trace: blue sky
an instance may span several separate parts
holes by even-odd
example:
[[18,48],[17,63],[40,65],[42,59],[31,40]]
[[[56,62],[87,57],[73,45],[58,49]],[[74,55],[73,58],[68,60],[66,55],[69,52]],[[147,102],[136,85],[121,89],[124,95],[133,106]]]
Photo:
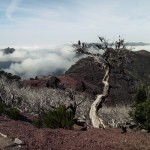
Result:
[[4,46],[18,45],[22,46],[29,45],[38,45],[61,44],[70,44],[76,42],[80,39],[82,41],[93,42],[97,42],[97,36],[103,36],[112,41],[118,38],[119,34],[129,42],[133,41],[137,42],[141,41],[150,43],[150,7],[150,1],[146,0],[0,0],[0,36],[1,34],[0,46],[6,45]]

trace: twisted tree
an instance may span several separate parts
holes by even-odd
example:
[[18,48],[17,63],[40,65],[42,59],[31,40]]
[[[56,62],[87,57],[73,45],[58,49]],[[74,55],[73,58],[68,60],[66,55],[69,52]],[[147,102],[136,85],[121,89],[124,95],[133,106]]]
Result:
[[123,39],[120,38],[120,36],[119,36],[119,40],[117,41],[113,44],[109,44],[104,37],[99,37],[100,43],[97,44],[97,43],[84,44],[84,46],[79,45],[75,44],[73,46],[75,49],[76,54],[91,57],[94,59],[95,63],[96,63],[104,70],[105,74],[103,78],[102,82],[104,85],[102,93],[98,95],[94,102],[92,104],[90,110],[89,116],[93,127],[98,128],[102,127],[105,128],[106,126],[104,123],[103,119],[101,119],[98,115],[98,111],[102,106],[105,101],[106,97],[108,97],[110,90],[110,79],[111,69],[114,67],[119,69],[120,71],[120,73],[125,73],[124,70],[124,66],[125,62],[127,59],[127,55],[129,51],[130,50],[127,50]]

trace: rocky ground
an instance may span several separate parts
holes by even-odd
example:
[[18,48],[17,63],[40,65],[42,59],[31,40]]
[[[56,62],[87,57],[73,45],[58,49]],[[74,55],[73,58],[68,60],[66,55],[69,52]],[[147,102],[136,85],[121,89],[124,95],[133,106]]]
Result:
[[[85,150],[94,150],[98,149],[107,150],[150,150],[150,134],[146,133],[127,131],[127,133],[121,133],[121,129],[89,129],[86,131],[78,131],[59,129],[52,129],[44,128],[40,129],[33,127],[31,123],[26,122],[22,121],[17,121],[4,117],[0,116],[0,132],[8,136],[8,137],[14,141],[15,137],[23,141],[23,145],[21,145],[21,149],[30,150]],[[0,148],[3,149],[6,141],[4,137],[0,137]],[[7,147],[6,149],[12,150],[16,149],[17,150],[19,148],[17,147]]]

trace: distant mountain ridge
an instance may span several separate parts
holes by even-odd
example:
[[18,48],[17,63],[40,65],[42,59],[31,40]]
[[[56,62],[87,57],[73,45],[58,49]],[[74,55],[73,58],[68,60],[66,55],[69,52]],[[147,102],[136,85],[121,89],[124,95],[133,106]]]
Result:
[[15,50],[14,48],[7,47],[9,48],[6,48],[1,50],[5,56],[5,54],[11,54],[16,51]]
[[150,45],[150,43],[138,42],[129,42],[124,44],[128,45],[126,46],[143,46]]
[[[9,61],[11,60],[5,61],[1,61],[0,59],[0,69],[6,69],[10,67],[13,62],[14,64],[14,61]],[[15,49],[13,48],[8,47],[8,48],[1,49],[0,51],[4,52],[3,53],[3,55],[9,55],[14,53],[15,51]]]

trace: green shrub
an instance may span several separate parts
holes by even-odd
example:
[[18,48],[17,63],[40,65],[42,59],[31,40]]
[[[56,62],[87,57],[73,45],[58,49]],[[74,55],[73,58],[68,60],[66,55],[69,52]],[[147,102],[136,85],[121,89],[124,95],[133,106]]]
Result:
[[40,128],[44,125],[43,124],[42,120],[38,118],[38,119],[33,120],[33,124],[32,122],[33,126],[34,126],[38,128]]
[[8,115],[11,119],[18,120],[22,120],[22,115],[20,115],[20,113],[18,109],[16,108],[8,108],[6,111],[6,115]]
[[135,106],[131,113],[130,114],[135,120],[136,122],[140,123],[148,130],[150,130],[150,88],[148,87],[141,86],[137,88],[135,96],[134,95]]
[[74,123],[73,119],[73,115],[72,111],[67,111],[65,106],[61,105],[63,106],[60,106],[54,110],[49,110],[46,114],[45,112],[44,118],[44,122],[46,126],[46,127],[53,128],[60,128],[71,129]]
[[20,113],[20,111],[16,108],[11,108],[6,105],[1,101],[0,102],[0,115],[4,114],[5,115],[6,115],[12,119],[17,120],[22,120],[23,118],[23,117]]
[[6,109],[5,107],[6,107],[4,103],[1,101],[0,102],[0,115],[4,114]]
[[135,104],[139,104],[145,102],[147,98],[147,89],[144,85],[140,85],[135,89],[135,93],[134,98]]
[[[74,125],[73,115],[72,111],[68,111],[64,105],[62,105],[53,110],[49,110],[45,113],[42,115],[40,116],[43,118],[40,118],[34,121],[33,124],[33,125],[37,127],[42,127],[39,125],[43,124],[45,127],[52,128],[57,128],[72,129],[73,123]],[[42,119],[42,124],[41,122]]]

